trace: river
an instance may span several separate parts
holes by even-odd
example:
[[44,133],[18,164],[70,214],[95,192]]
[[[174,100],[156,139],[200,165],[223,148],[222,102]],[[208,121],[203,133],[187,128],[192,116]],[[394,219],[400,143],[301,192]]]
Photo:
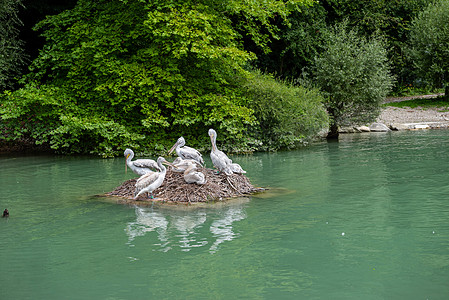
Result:
[[341,136],[340,142],[321,142],[296,151],[268,153],[232,157],[234,161],[240,163],[255,186],[270,187],[267,193],[214,205],[133,207],[116,204],[113,199],[95,196],[111,190],[134,175],[129,171],[125,174],[124,158],[108,159],[36,155],[0,155],[0,210],[8,208],[11,217],[0,219],[0,299],[333,299],[449,299],[449,130],[428,131],[355,134]]

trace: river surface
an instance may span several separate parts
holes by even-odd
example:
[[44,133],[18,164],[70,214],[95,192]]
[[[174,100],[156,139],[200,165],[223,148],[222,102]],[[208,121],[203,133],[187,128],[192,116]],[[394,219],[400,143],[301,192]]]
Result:
[[129,171],[125,174],[124,158],[106,159],[86,157],[38,156],[0,156],[0,209],[9,208],[10,218],[0,218],[0,299],[373,299],[449,299],[449,130],[379,133],[343,135],[339,142],[322,142],[297,151],[231,157],[248,171],[247,175],[256,186],[270,187],[269,192],[216,205],[164,207],[158,206],[142,208],[116,204],[113,199],[94,196],[109,191],[134,175]]

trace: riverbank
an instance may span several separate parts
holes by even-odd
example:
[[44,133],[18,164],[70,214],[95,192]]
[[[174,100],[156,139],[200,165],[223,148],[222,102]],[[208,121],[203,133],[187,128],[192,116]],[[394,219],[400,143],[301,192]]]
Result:
[[[375,122],[369,126],[347,127],[341,129],[340,133],[368,132],[373,131],[404,130],[431,129],[445,129],[449,128],[449,104],[448,107],[428,107],[424,108],[420,107],[413,108],[407,107],[402,108],[390,106],[383,107],[380,114]],[[399,102],[416,99],[431,99],[443,95],[441,94],[433,94],[431,95],[425,95],[406,97],[394,97],[386,99],[385,103]]]

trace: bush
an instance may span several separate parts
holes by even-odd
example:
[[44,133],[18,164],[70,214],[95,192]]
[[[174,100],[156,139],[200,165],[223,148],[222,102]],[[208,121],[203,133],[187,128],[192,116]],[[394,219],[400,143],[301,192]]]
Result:
[[249,106],[254,112],[258,125],[250,127],[250,134],[260,141],[259,150],[266,150],[289,149],[297,147],[316,136],[321,129],[328,127],[328,117],[322,104],[323,98],[317,90],[309,89],[300,86],[296,86],[290,82],[277,80],[272,76],[255,71],[249,79],[244,85],[244,92],[249,101]]
[[332,120],[331,123],[329,136],[338,136],[338,125],[371,122],[376,118],[380,111],[380,105],[392,87],[394,79],[390,73],[390,67],[383,39],[375,35],[369,39],[359,36],[355,29],[349,29],[345,21],[327,30],[324,34],[326,38],[326,50],[316,58],[314,69],[314,81],[327,96],[326,106]]

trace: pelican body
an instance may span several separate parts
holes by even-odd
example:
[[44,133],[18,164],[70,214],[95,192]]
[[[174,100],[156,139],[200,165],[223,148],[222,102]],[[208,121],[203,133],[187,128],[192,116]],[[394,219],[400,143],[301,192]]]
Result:
[[165,178],[166,172],[166,168],[162,163],[171,164],[162,157],[157,158],[157,164],[161,171],[159,172],[155,172],[151,171],[141,176],[137,181],[135,185],[136,189],[135,188],[134,199],[136,199],[142,194],[146,192],[147,193],[151,194],[151,199],[154,199],[153,192],[156,189],[161,186]]
[[198,173],[196,164],[190,163],[186,170],[185,169],[184,174],[183,176],[186,182],[188,183],[205,184],[206,182],[205,175],[201,172],[199,172]]
[[177,141],[172,147],[169,151],[169,155],[170,154],[175,150],[178,156],[182,159],[191,159],[196,161],[202,165],[204,165],[204,161],[200,152],[197,150],[193,148],[186,146],[185,145],[185,139],[181,136]]
[[124,151],[124,155],[126,159],[126,165],[131,168],[132,171],[138,175],[142,176],[143,175],[149,172],[153,172],[155,170],[161,171],[161,170],[156,161],[149,159],[138,159],[134,161],[131,160],[134,158],[134,153],[131,149],[127,149]]
[[173,168],[171,169],[175,172],[183,172],[192,164],[196,166],[198,165],[201,166],[201,164],[195,160],[191,159],[183,159],[179,157],[178,157],[172,162]]
[[213,129],[209,129],[208,133],[210,137],[212,145],[212,149],[210,155],[213,164],[219,171],[224,173],[227,175],[231,175],[234,173],[243,174],[241,173],[246,173],[239,164],[231,162],[233,161],[228,158],[226,154],[216,148],[216,142],[217,132]]

